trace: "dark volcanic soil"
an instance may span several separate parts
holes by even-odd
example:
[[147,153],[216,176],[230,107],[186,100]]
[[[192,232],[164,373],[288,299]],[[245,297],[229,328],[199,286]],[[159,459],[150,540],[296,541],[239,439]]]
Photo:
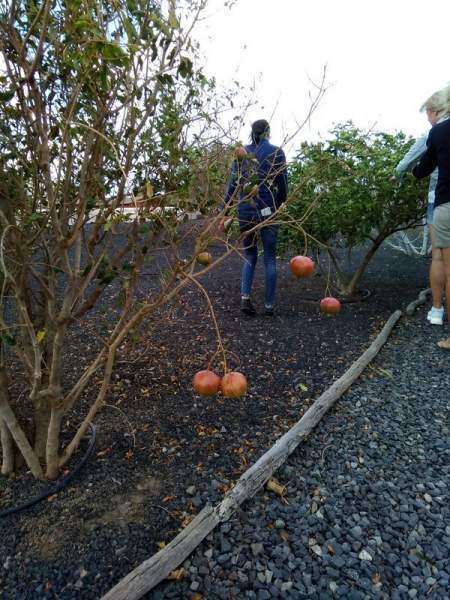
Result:
[[[301,417],[308,406],[361,354],[395,309],[404,308],[427,284],[428,260],[411,258],[385,247],[377,254],[362,284],[373,293],[365,302],[346,304],[336,319],[321,317],[317,303],[325,293],[326,281],[321,275],[305,280],[294,280],[289,272],[287,258],[279,261],[278,298],[275,317],[243,317],[239,311],[239,257],[233,257],[203,279],[214,305],[231,366],[247,375],[250,390],[243,399],[199,398],[192,393],[191,378],[196,371],[205,368],[216,349],[214,332],[204,299],[199,289],[191,288],[164,314],[164,319],[148,325],[148,347],[129,344],[118,365],[114,385],[105,410],[96,418],[97,434],[95,452],[76,480],[60,493],[19,514],[0,519],[0,597],[7,600],[53,598],[98,598],[123,576],[173,538],[207,501],[216,502],[256,458]],[[0,480],[0,509],[28,500],[41,487],[23,476],[12,482]],[[263,302],[263,282],[260,264],[254,287],[254,303],[261,311]],[[150,283],[151,273],[142,279],[143,290]],[[85,347],[80,347],[80,356],[89,352]]]

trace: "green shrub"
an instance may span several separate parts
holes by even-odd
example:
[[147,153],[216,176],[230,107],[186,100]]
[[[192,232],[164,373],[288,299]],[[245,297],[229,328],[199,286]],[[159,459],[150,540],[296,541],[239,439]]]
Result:
[[[293,249],[298,250],[304,247],[305,231],[307,232],[308,247],[326,249],[334,265],[339,289],[342,294],[353,294],[371,258],[384,240],[395,232],[416,226],[421,223],[426,207],[426,184],[416,181],[410,173],[400,180],[393,178],[394,168],[412,143],[403,133],[363,132],[351,123],[335,126],[329,140],[312,143],[304,143],[289,169],[291,200],[286,204],[285,220],[291,222],[291,226],[283,227],[281,233],[281,246],[283,250]],[[350,249],[364,245],[363,259],[353,273],[344,273],[339,255],[339,248]]]

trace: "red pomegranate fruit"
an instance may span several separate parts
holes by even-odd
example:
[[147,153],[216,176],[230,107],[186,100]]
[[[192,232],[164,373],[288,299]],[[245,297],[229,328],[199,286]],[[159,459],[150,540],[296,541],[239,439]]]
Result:
[[320,302],[320,312],[327,316],[335,316],[341,309],[341,304],[339,300],[333,297],[324,297]]
[[247,381],[246,377],[242,374],[238,372],[229,372],[224,375],[221,382],[221,386],[222,392],[225,397],[232,398],[237,398],[242,396],[246,393],[247,389]]
[[245,159],[247,157],[247,153],[246,149],[242,146],[237,146],[235,149],[235,155],[236,159],[240,161]]
[[203,370],[196,373],[193,378],[192,384],[194,391],[198,394],[202,396],[212,396],[216,394],[220,389],[221,383],[221,379],[217,374],[210,370]]
[[298,278],[303,277],[307,277],[311,276],[314,271],[314,263],[309,257],[300,255],[293,257],[290,261],[290,268],[293,274]]

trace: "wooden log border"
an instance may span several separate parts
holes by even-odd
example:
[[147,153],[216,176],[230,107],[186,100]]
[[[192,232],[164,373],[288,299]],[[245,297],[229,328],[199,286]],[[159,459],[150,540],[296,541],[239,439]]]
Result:
[[[192,552],[218,524],[229,519],[244,501],[253,497],[295,449],[310,433],[324,415],[353,383],[378,353],[388,338],[394,327],[402,315],[402,311],[397,310],[388,319],[382,330],[366,351],[350,366],[348,370],[325,391],[304,414],[301,419],[245,472],[217,506],[206,505],[192,522],[163,549],[139,565],[104,595],[100,600],[137,600],[163,580],[187,558]],[[426,289],[415,303],[424,303],[426,296]]]
[[431,288],[429,288],[422,290],[419,294],[418,299],[417,299],[409,304],[408,305],[405,311],[406,315],[411,316],[414,312],[417,307],[426,302],[427,298],[428,295],[431,294]]

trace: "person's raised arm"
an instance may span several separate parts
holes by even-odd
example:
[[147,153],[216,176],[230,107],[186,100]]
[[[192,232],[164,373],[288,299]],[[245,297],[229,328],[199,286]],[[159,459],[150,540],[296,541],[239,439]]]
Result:
[[395,168],[395,172],[397,176],[399,176],[411,170],[417,163],[426,150],[427,147],[426,144],[428,136],[428,133],[424,134],[424,135],[417,139],[404,156],[399,162]]

